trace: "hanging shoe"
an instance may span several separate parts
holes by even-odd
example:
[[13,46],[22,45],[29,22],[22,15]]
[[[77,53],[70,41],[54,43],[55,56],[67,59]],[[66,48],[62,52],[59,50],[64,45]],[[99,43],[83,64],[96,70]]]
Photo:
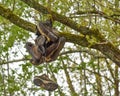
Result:
[[51,80],[49,78],[46,74],[44,74],[40,76],[35,76],[34,79],[34,81],[33,81],[35,85],[39,86],[44,89],[49,91],[53,91],[57,89],[58,88],[58,84]]

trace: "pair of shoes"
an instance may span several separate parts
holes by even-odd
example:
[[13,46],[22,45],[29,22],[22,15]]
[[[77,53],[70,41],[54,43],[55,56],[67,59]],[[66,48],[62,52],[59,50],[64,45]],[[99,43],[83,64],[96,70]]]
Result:
[[53,91],[57,89],[58,88],[58,84],[51,80],[49,78],[46,74],[44,74],[40,76],[35,76],[34,79],[34,81],[33,81],[35,85],[39,86],[44,89],[49,91]]

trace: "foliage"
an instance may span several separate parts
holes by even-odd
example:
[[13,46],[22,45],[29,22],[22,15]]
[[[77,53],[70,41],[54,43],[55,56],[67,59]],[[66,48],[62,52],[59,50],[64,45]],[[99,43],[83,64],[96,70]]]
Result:
[[[68,41],[72,40],[74,44],[66,42],[65,46],[62,51],[58,59],[48,64],[45,63],[38,66],[33,66],[29,61],[30,57],[24,48],[26,41],[34,41],[35,34],[29,31],[23,29],[12,23],[8,20],[1,16],[0,17],[0,75],[0,96],[41,96],[45,96],[48,94],[52,96],[93,96],[91,95],[98,96],[119,96],[120,87],[120,68],[103,53],[97,50],[90,48],[96,44],[101,45],[106,44],[106,42],[100,42],[101,36],[94,32],[94,36],[90,36],[92,33],[86,35],[79,32],[62,23],[62,19],[58,22],[54,20],[54,24],[53,25],[57,30],[61,31],[63,35],[68,35],[67,39]],[[60,14],[60,16],[64,15],[69,19],[79,24],[78,28],[82,26],[93,29],[97,29],[103,35],[107,42],[111,42],[115,47],[119,49],[120,41],[120,1],[118,0],[60,0],[32,0],[37,2],[41,5],[47,7],[49,12],[53,11]],[[44,14],[27,5],[23,0],[1,0],[0,3],[4,8],[9,8],[11,11],[22,19],[30,22],[36,24],[39,20],[43,21],[51,17],[51,14]],[[48,92],[38,87],[33,84],[33,77],[37,75],[45,73],[49,75],[49,77],[56,81],[59,85],[59,88],[53,92]],[[81,36],[82,38],[86,38],[85,40],[81,41],[83,44],[76,43],[79,38],[75,39],[73,35],[69,35],[69,33],[73,34],[77,37]],[[85,47],[87,43],[84,42],[88,41],[89,45]],[[8,13],[3,13],[7,16]],[[21,27],[23,24],[21,21]],[[64,21],[67,20],[63,18]],[[87,31],[83,29],[82,31]],[[20,21],[15,21],[18,22]],[[108,53],[111,54],[113,53]]]

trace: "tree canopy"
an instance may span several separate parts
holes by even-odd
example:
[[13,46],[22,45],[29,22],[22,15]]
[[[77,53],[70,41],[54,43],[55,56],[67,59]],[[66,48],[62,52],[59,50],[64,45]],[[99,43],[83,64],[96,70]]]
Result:
[[[0,95],[9,96],[7,95],[13,96],[17,95],[30,96],[39,96],[48,94],[51,96],[64,96],[68,95],[75,96],[90,96],[93,94],[99,96],[107,95],[112,96],[119,96],[120,86],[120,51],[120,5],[120,0],[88,0],[41,0],[1,0],[0,3],[0,36],[0,78],[1,86],[0,91]],[[25,47],[24,47],[27,41],[31,41],[34,42],[36,27],[37,22],[44,21],[50,18],[53,20],[53,27],[59,31],[59,36],[64,36],[66,39],[66,43],[59,56],[56,60],[50,63],[44,63],[38,66],[34,66],[29,62],[30,56],[26,51]],[[59,84],[59,88],[53,92],[48,92],[38,87],[33,84],[33,76],[44,73],[48,74],[48,75]]]

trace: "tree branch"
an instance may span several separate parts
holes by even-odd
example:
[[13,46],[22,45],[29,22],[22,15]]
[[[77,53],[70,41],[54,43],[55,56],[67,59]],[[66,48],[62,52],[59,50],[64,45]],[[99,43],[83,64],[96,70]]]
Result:
[[[80,35],[71,34],[67,32],[66,34],[66,32],[62,32],[58,35],[63,36],[65,37],[67,42],[75,43],[76,44],[80,45],[84,47],[87,47],[96,49],[100,51],[115,63],[119,66],[120,66],[120,50],[112,44],[106,40],[104,38],[100,33],[98,30],[94,29],[90,29],[86,27],[82,26],[78,26],[80,25],[70,19],[66,17],[56,13],[52,11],[51,12],[54,19],[55,20],[56,20],[66,25],[79,32],[83,34],[82,36]],[[4,8],[1,4],[0,6],[0,15],[9,20],[16,25],[26,30],[30,31],[35,32],[36,28],[37,27],[33,24],[22,19],[10,11],[10,9],[8,9]],[[29,5],[37,10],[38,10],[43,13],[47,13],[47,8],[44,7],[37,3],[33,0],[20,0],[23,1]],[[91,44],[89,40],[86,37],[86,35],[90,37],[92,39],[91,37],[97,38],[95,39],[98,41],[93,44]],[[106,42],[108,43],[103,43]]]
[[71,95],[72,96],[78,96],[78,95],[75,90],[73,86],[72,81],[67,70],[66,64],[65,66],[63,59],[62,61],[62,57],[61,60],[64,72],[65,73],[67,82],[71,92],[70,91]]
[[81,50],[72,50],[63,52],[59,55],[64,55],[74,53],[80,53],[78,52],[82,53],[86,53],[93,56],[95,58],[107,58],[102,54],[99,55],[95,52],[93,52],[89,50],[83,49],[79,49]]
[[106,19],[108,19],[116,23],[119,23],[120,25],[120,19],[114,18],[112,17],[115,16],[120,16],[120,14],[114,14],[110,16],[109,16],[105,13],[101,11],[95,10],[91,11],[79,11],[73,14],[79,15],[88,14],[98,14]]
[[31,59],[21,58],[23,59],[11,60],[13,61],[2,62],[1,60],[0,65],[12,63],[24,61],[29,60]]
[[0,5],[0,15],[7,19],[14,24],[26,30],[30,31],[35,32],[35,30],[36,26],[33,24],[29,22],[27,22],[27,21],[22,19],[13,13],[10,9],[6,8],[4,8],[4,7],[1,3]]
[[[77,23],[71,19],[63,15],[61,15],[51,10],[50,13],[51,14],[53,19],[71,28],[79,32],[84,35],[90,35],[95,37],[96,38],[97,36],[97,39],[104,40],[104,37],[98,32],[100,31],[95,31],[94,33],[94,29],[89,29],[88,27],[84,26],[82,26]],[[48,8],[41,5],[37,2],[36,2],[33,0],[20,0],[22,1],[28,5],[29,6],[40,12],[42,12],[44,14],[49,14],[49,12]]]

